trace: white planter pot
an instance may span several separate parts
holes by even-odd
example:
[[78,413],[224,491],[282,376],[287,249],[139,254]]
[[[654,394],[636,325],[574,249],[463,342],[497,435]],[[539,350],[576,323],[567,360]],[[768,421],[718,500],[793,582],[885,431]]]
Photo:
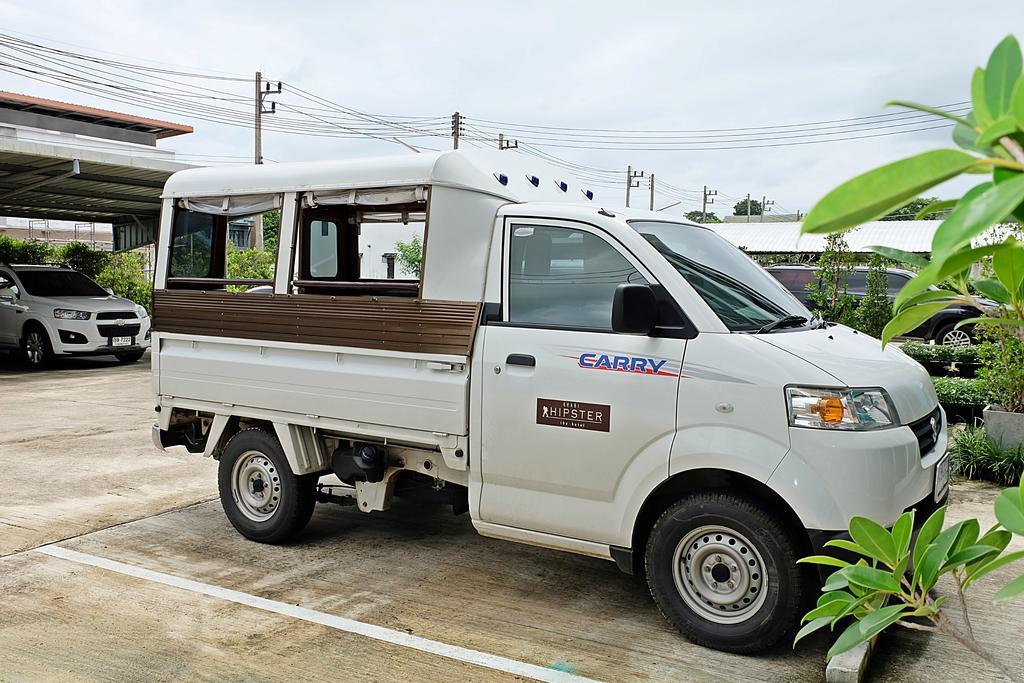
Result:
[[988,436],[997,444],[1003,447],[1012,447],[1024,444],[1024,413],[1013,413],[1002,410],[1000,406],[989,405],[983,411],[985,430]]

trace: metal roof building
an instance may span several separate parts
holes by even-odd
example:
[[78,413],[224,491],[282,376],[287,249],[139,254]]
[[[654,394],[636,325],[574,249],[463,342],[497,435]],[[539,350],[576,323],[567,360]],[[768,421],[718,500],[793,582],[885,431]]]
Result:
[[14,93],[0,92],[0,216],[113,224],[115,248],[130,248],[152,240],[160,208],[160,196],[164,183],[173,172],[192,167],[174,160],[173,152],[156,147],[156,140],[193,132],[190,126]]
[[[764,222],[713,224],[707,226],[734,245],[754,254],[818,254],[824,250],[826,235],[800,235],[801,222],[778,223]],[[875,221],[866,223],[844,236],[852,252],[869,252],[869,246],[881,245],[921,254],[930,253],[933,235],[942,221],[938,220],[913,220],[909,221]]]

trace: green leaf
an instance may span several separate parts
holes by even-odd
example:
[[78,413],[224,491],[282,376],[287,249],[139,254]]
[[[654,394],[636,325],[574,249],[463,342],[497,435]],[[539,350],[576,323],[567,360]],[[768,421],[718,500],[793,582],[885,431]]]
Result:
[[848,587],[849,583],[846,577],[845,572],[847,568],[844,568],[836,571],[827,578],[822,588],[822,592],[828,592],[839,591]]
[[1014,489],[1004,489],[997,498],[995,504],[995,514],[1000,523],[1008,530],[1018,535],[1024,535],[1024,505],[1018,492]]
[[922,209],[914,216],[914,220],[921,220],[934,213],[942,212],[954,208],[958,200],[956,199],[949,199],[945,200],[937,200],[929,204]]
[[1024,592],[1024,575],[1021,575],[997,592],[994,597],[994,602],[1001,602],[1009,600],[1016,597]]
[[908,555],[913,528],[913,524],[915,513],[911,510],[902,514],[893,525],[891,534],[895,544],[897,558],[902,558]]
[[980,129],[986,127],[992,123],[993,119],[988,107],[985,92],[985,71],[980,66],[974,70],[971,82],[971,95],[973,110],[973,115]]
[[914,577],[921,589],[928,592],[934,586],[939,574],[940,569],[945,562],[951,548],[960,534],[963,527],[963,522],[959,522],[941,532],[924,552],[920,566],[915,566]]
[[[997,184],[1001,183],[1021,175],[1021,172],[1006,168],[996,167],[992,171],[993,182]],[[1019,222],[1024,223],[1024,202],[1014,210],[1013,215]]]
[[900,604],[884,607],[851,624],[837,639],[827,653],[826,658],[828,660],[837,655],[850,650],[873,637],[889,626],[898,621],[904,609],[904,605]]
[[985,100],[991,116],[997,119],[1010,110],[1011,97],[1016,83],[1022,72],[1022,57],[1020,47],[1014,36],[1008,35],[994,49],[985,68],[984,80]]
[[993,559],[985,563],[970,573],[964,587],[967,588],[976,581],[989,573],[1006,565],[1024,558],[1024,551],[1019,551],[1007,554]]
[[1001,318],[985,316],[960,320],[954,327],[959,329],[965,326],[974,325],[994,325],[1015,328],[1021,326],[1018,320],[1010,318]]
[[794,639],[793,644],[794,649],[798,642],[808,635],[830,624],[832,619],[829,617],[821,617],[806,624],[799,630]]
[[972,281],[972,285],[980,294],[997,302],[1003,304],[1011,304],[1011,300],[1009,292],[1003,284],[997,280],[990,279],[980,280]]
[[983,183],[968,191],[950,214],[937,229],[932,241],[932,261],[940,261],[960,247],[970,243],[973,238],[981,234],[993,225],[1005,219],[1024,199],[1024,172],[1000,183]]
[[886,103],[884,106],[897,106],[920,111],[951,120],[957,123],[970,126],[970,122],[960,117],[940,109],[908,101],[894,100]]
[[940,573],[959,566],[969,564],[982,558],[990,556],[994,553],[998,553],[999,549],[991,546],[981,545],[972,545],[951,555],[940,569]]
[[900,593],[900,582],[892,573],[871,567],[850,566],[844,570],[847,580],[852,584],[874,591],[879,591],[887,593]]
[[903,206],[925,190],[960,174],[981,162],[977,158],[963,152],[954,150],[934,150],[901,160],[873,170],[849,180],[830,192],[814,206],[805,219],[801,233],[829,233],[851,228],[884,215],[892,210]]
[[970,518],[963,521],[956,539],[950,549],[949,554],[950,557],[958,553],[962,550],[973,545],[977,542],[980,531],[980,524],[976,518]]
[[1011,110],[1017,122],[1018,127],[1024,130],[1024,79],[1019,79],[1014,89],[1011,99]]
[[941,260],[936,259],[931,265],[917,273],[914,278],[907,282],[894,299],[894,305],[898,310],[905,304],[910,297],[951,276],[967,269],[973,264],[981,259],[1005,248],[1004,242],[980,247],[962,247],[951,255],[947,255]]
[[855,516],[850,520],[849,527],[850,535],[857,544],[869,552],[873,558],[881,560],[891,567],[895,565],[897,561],[895,544],[892,535],[883,526],[868,518],[861,516]]
[[852,595],[844,591],[832,591],[821,595],[818,599],[816,605],[819,607],[831,602],[839,602],[846,603],[851,601],[854,599]]
[[914,565],[916,570],[927,547],[941,531],[944,523],[944,517],[946,508],[943,506],[933,512],[922,526],[918,533],[914,546]]
[[1024,246],[1014,241],[1009,248],[997,252],[993,257],[993,268],[1000,282],[1005,286],[1009,293],[1019,293],[1024,283]]
[[926,258],[914,253],[890,247],[876,245],[867,247],[870,250],[892,260],[921,268],[927,267],[930,263]]
[[817,607],[809,612],[803,617],[802,621],[811,621],[823,617],[827,617],[831,620],[851,601],[832,601]]
[[1014,117],[1010,114],[1005,114],[984,129],[979,135],[976,143],[980,146],[989,146],[996,143],[999,139],[1015,132],[1017,128],[1017,123]]
[[871,557],[870,553],[865,549],[852,541],[845,539],[833,539],[824,543],[824,547],[835,547],[868,557]]
[[959,298],[961,295],[957,292],[951,290],[935,289],[928,289],[911,297],[905,301],[899,306],[899,310],[923,303],[929,301],[939,299],[946,300],[948,306],[949,300]]
[[915,329],[924,322],[948,306],[948,302],[940,301],[916,305],[902,310],[884,326],[881,338],[883,346],[895,337]]
[[797,564],[804,563],[815,564],[828,566],[832,566],[841,568],[851,566],[850,563],[835,557],[824,555],[816,555],[799,559]]

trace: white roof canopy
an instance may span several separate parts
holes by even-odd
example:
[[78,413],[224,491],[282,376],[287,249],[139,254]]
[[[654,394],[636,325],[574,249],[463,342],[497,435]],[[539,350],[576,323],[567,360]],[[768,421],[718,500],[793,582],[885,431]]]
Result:
[[[741,247],[751,253],[820,253],[824,250],[826,235],[800,235],[801,222],[777,223],[760,223],[756,222],[744,223],[713,224],[707,226],[737,247]],[[938,220],[876,221],[867,223],[845,234],[845,238],[852,252],[870,252],[869,246],[881,245],[916,253],[930,253],[933,235],[942,221]]]

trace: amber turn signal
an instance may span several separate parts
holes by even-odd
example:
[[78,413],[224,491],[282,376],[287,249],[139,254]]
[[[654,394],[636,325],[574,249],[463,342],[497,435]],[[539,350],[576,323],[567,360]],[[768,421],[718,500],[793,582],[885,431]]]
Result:
[[816,409],[823,422],[831,424],[837,424],[842,421],[844,413],[844,407],[840,398],[836,397],[824,397],[819,400]]

